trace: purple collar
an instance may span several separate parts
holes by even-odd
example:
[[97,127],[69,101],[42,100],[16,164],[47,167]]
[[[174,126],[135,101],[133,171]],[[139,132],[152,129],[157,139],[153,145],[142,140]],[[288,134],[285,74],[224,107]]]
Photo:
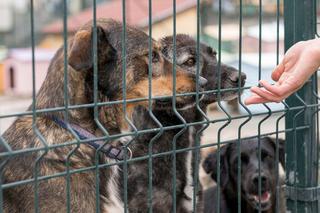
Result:
[[[104,153],[107,157],[121,161],[122,160],[124,160],[126,150],[129,150],[129,154],[128,159],[131,158],[132,153],[131,153],[130,149],[127,149],[122,146],[121,148],[112,145],[101,140],[93,140],[95,141],[91,141],[87,142],[87,144],[100,151]],[[96,137],[95,135],[77,125],[69,123],[69,127],[74,131],[81,140],[90,139],[95,139]],[[54,116],[50,116],[50,119],[53,121],[59,126],[67,130],[68,130],[68,124],[62,120],[61,120]]]

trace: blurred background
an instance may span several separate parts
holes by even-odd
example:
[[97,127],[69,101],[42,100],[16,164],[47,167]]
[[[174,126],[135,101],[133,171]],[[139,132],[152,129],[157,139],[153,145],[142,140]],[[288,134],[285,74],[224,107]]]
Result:
[[[239,0],[222,0],[221,53],[221,60],[225,63],[230,64],[237,68],[241,65],[241,70],[247,74],[247,86],[257,85],[260,70],[261,78],[270,80],[270,73],[277,63],[278,59],[283,55],[284,31],[282,15],[283,11],[283,0],[279,4],[279,31],[277,35],[277,0],[263,0],[260,20],[259,0],[242,0],[242,44],[241,53],[239,48],[240,16]],[[32,66],[31,43],[30,0],[0,0],[0,134],[4,132],[15,118],[3,116],[25,111],[32,101]],[[35,60],[36,88],[39,89],[44,78],[51,59],[56,51],[63,43],[63,30],[64,0],[34,0]],[[219,0],[200,0],[200,39],[217,50],[219,46]],[[158,39],[164,36],[173,34],[173,0],[153,0],[152,15],[152,38]],[[176,12],[177,33],[185,33],[197,37],[197,0],[176,0]],[[92,19],[93,15],[92,0],[67,0],[68,9],[67,35],[71,37],[81,25]],[[126,0],[126,11],[127,23],[138,27],[147,33],[149,29],[148,0]],[[122,21],[122,0],[97,0],[97,17],[111,18]],[[234,138],[238,138],[238,127],[247,118],[234,120],[222,131],[221,140]],[[220,104],[231,116],[247,115],[247,111],[236,101]],[[217,141],[217,131],[224,122],[219,122],[211,125],[206,131],[203,138],[204,143]],[[257,123],[267,115],[261,115],[247,123],[242,135],[256,135],[258,130]],[[218,105],[210,105],[208,116],[213,119],[228,117]],[[263,125],[263,132],[270,132],[275,131],[275,123],[280,114],[275,113]],[[253,112],[267,112],[267,108],[262,105],[248,107]],[[269,107],[274,110],[283,108],[283,104],[270,104]],[[242,99],[250,94],[247,90],[242,94]],[[279,44],[279,55],[277,55],[277,44]],[[239,63],[240,54],[242,63]],[[261,20],[261,28],[258,27]],[[261,41],[261,53],[259,47]]]

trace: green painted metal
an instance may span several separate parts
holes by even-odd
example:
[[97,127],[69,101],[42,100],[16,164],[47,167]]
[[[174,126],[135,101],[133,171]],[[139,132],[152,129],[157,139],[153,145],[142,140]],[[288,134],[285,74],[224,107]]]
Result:
[[[121,48],[123,86],[122,90],[123,100],[98,103],[98,94],[97,37],[96,12],[98,0],[93,0],[93,38],[94,104],[70,105],[68,93],[68,75],[67,71],[68,63],[68,37],[67,33],[68,1],[64,0],[63,8],[64,46],[64,107],[41,109],[36,109],[35,76],[35,48],[34,15],[33,0],[31,0],[30,9],[31,28],[32,62],[33,66],[32,75],[33,82],[32,107],[30,111],[12,114],[1,114],[0,119],[18,116],[31,115],[33,119],[33,129],[43,145],[42,147],[19,150],[12,150],[0,135],[0,144],[8,151],[0,153],[0,157],[5,160],[0,163],[0,172],[6,164],[6,159],[13,156],[42,151],[41,155],[35,161],[34,178],[10,183],[2,183],[0,178],[0,213],[3,212],[3,189],[19,186],[30,183],[34,185],[35,212],[39,212],[38,184],[42,181],[59,177],[65,177],[67,190],[66,203],[68,212],[71,212],[70,201],[70,179],[72,174],[88,171],[94,171],[95,177],[95,197],[100,198],[99,177],[99,171],[118,165],[122,165],[124,213],[128,211],[128,164],[144,160],[148,162],[148,206],[147,212],[152,213],[153,187],[153,159],[165,156],[170,156],[172,160],[172,212],[177,212],[176,203],[176,154],[184,152],[192,152],[194,157],[193,190],[193,211],[196,212],[197,196],[199,189],[199,172],[200,150],[207,147],[216,146],[220,156],[220,146],[231,142],[220,139],[225,129],[233,120],[243,119],[238,129],[238,135],[237,152],[241,151],[241,139],[258,138],[259,148],[259,159],[261,159],[261,148],[260,139],[265,136],[276,135],[276,142],[280,133],[286,133],[286,173],[287,195],[287,208],[292,212],[319,212],[320,196],[319,179],[319,148],[317,142],[319,138],[318,129],[318,101],[316,75],[300,90],[284,102],[285,109],[273,111],[266,105],[267,112],[252,113],[239,98],[239,104],[248,113],[244,115],[230,115],[221,102],[221,93],[225,91],[237,91],[239,96],[244,89],[248,91],[249,87],[240,88],[240,77],[238,88],[226,89],[221,89],[221,54],[218,55],[218,88],[214,90],[201,92],[197,83],[196,93],[176,94],[176,54],[173,55],[173,102],[172,107],[175,115],[180,119],[182,124],[171,126],[163,126],[152,112],[152,100],[166,97],[152,97],[152,0],[148,0],[149,30],[149,93],[148,97],[127,100],[126,95],[126,40],[127,36],[126,25],[126,0],[122,0],[122,27]],[[69,160],[80,145],[94,139],[80,140],[70,127],[69,131],[74,135],[75,140],[49,146],[38,130],[36,124],[37,116],[47,112],[62,111],[67,124],[69,110],[81,108],[92,108],[95,122],[105,135],[94,140],[105,140],[105,144],[96,150],[95,165],[84,168],[71,170]],[[285,17],[285,48],[287,49],[298,41],[314,38],[316,34],[316,0],[284,0]],[[131,143],[137,136],[149,133],[156,133],[148,145],[148,153],[144,156],[129,159],[127,155],[123,161],[106,164],[99,164],[98,153],[103,146],[113,140],[123,136],[132,136],[133,138],[127,145]],[[133,130],[133,132],[110,135],[100,122],[98,116],[98,107],[121,103],[126,121]],[[39,176],[38,165],[48,151],[61,147],[75,145],[66,157],[66,171],[48,176]],[[127,115],[126,104],[143,100],[149,101],[149,114],[159,128],[137,130]],[[176,98],[180,96],[191,96],[196,96],[196,108],[204,117],[203,121],[187,123],[176,108]],[[199,95],[209,93],[216,93],[218,98],[217,104],[227,117],[210,120],[202,110],[199,104]],[[153,145],[164,132],[173,129],[179,130],[172,140],[172,150],[161,153],[153,154]],[[177,150],[176,144],[183,133],[190,127],[202,125],[201,129],[196,133],[195,146]],[[200,144],[200,135],[209,125],[215,123],[222,124],[218,130],[217,143],[213,144]],[[201,34],[201,22],[202,18],[200,0],[197,0],[197,32],[196,36],[197,64],[197,82],[199,78],[200,70],[199,64],[200,48],[200,40],[205,36]],[[259,30],[259,65],[257,81],[261,79],[262,50],[263,1],[259,0],[259,5],[256,10],[258,16]],[[238,14],[239,18],[239,77],[242,70],[242,60],[243,18],[245,11],[243,0],[239,0]],[[248,122],[257,116],[263,116],[258,125],[258,132],[256,136],[243,137],[242,132]],[[223,20],[222,0],[219,0],[218,16],[219,32],[216,46],[219,54],[223,48],[222,27]],[[278,114],[275,132],[262,133],[264,122],[272,115]],[[237,176],[238,213],[241,213],[241,159],[239,154],[237,160],[238,167]],[[173,18],[173,34],[174,54],[176,51],[176,18],[177,5],[176,0],[172,0]],[[276,51],[277,63],[279,63],[279,44],[280,0],[277,0],[277,46]],[[280,201],[279,196],[281,188],[279,174],[277,174],[277,189],[276,212],[279,212]],[[279,130],[279,124],[284,117],[286,121],[286,130]],[[218,186],[220,182],[220,157],[217,162]],[[217,199],[216,212],[220,212],[220,195],[218,192]],[[100,200],[96,199],[96,212],[100,212]],[[259,177],[259,193],[261,196],[261,181]],[[279,147],[277,146],[277,161],[279,160]]]
[[[318,181],[318,140],[317,136],[318,128],[317,123],[318,107],[306,107],[317,103],[318,97],[316,93],[317,85],[317,74],[315,74],[297,93],[289,97],[286,101],[289,108],[286,117],[286,129],[293,128],[293,131],[286,132],[286,174],[287,196],[287,209],[293,212],[301,213],[306,212],[319,212],[319,202],[316,200],[310,200],[300,199],[299,193],[306,191],[311,187],[319,188]],[[284,7],[285,35],[285,50],[289,49],[294,44],[300,41],[311,39],[315,37],[315,29],[316,21],[315,4],[315,0],[284,0]],[[309,126],[309,128],[301,130],[296,129],[301,126]],[[297,106],[305,107],[298,110],[291,109]]]

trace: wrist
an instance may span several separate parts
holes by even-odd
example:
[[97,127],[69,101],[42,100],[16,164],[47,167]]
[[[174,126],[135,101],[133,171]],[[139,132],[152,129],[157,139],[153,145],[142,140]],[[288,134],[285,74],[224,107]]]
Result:
[[309,43],[306,47],[306,50],[309,51],[309,54],[311,58],[313,58],[314,63],[318,65],[316,66],[319,67],[320,65],[320,39],[316,38],[317,39],[309,40],[308,44]]
[[318,38],[314,39],[309,41],[311,41],[310,46],[310,48],[314,49],[317,59],[320,61],[320,39]]

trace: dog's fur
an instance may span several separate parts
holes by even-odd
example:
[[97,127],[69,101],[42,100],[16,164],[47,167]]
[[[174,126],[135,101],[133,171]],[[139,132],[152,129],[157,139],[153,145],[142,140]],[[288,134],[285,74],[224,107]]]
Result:
[[[203,43],[200,43],[199,62],[199,74],[203,77],[208,80],[208,82],[203,90],[212,92],[206,94],[201,102],[205,107],[209,104],[218,101],[218,95],[217,91],[212,91],[219,88],[218,82],[219,83],[218,79],[220,78],[220,89],[228,89],[232,88],[243,87],[245,83],[246,77],[245,73],[240,72],[236,69],[221,62],[220,65],[220,73],[219,70],[219,64],[217,58],[217,52],[211,47]],[[195,40],[189,36],[184,34],[177,34],[176,37],[176,62],[178,66],[187,71],[191,73],[197,73],[197,44]],[[169,36],[161,39],[162,51],[165,57],[172,61],[174,53],[173,38],[172,36]],[[231,100],[237,97],[237,91],[236,90],[232,91],[220,91],[220,100]]]
[[[172,168],[175,163],[176,183],[176,211],[180,213],[189,212],[193,212],[193,200],[196,199],[196,212],[202,212],[201,193],[201,187],[199,183],[198,187],[197,198],[193,197],[194,183],[194,178],[195,172],[193,168],[195,165],[194,152],[190,152],[176,153],[174,163],[172,154],[154,158],[152,160],[152,207],[154,212],[161,213],[171,212],[173,207],[173,175]],[[149,154],[154,154],[172,151],[173,147],[177,150],[194,146],[198,132],[202,126],[198,125],[189,127],[174,141],[174,137],[183,129],[177,128],[165,131],[151,144],[150,144],[157,133],[140,134],[131,142],[129,146],[133,153],[133,157],[140,157]],[[141,209],[148,209],[148,183],[149,179],[148,172],[148,159],[128,164],[128,204],[130,212],[141,212]],[[177,68],[181,67],[188,73],[196,74],[196,43],[194,39],[186,35],[177,35]],[[218,68],[218,64],[215,51],[206,45],[202,44],[199,55],[200,61],[200,75],[209,80],[205,89],[210,90],[217,88]],[[165,109],[161,105],[167,104],[172,102],[161,101],[152,112],[161,125],[166,127],[171,126],[178,125],[183,123],[170,107]],[[133,114],[132,122],[138,130],[152,129],[159,127],[158,125],[150,115],[150,112],[141,107],[136,107]],[[223,88],[238,87],[238,71],[232,67],[222,64],[221,69],[222,82],[221,87]],[[204,120],[203,115],[199,112],[194,104],[181,107],[177,104],[178,113],[189,123]],[[169,60],[172,60],[173,52],[172,36],[168,36],[160,41],[163,55]],[[200,106],[205,113],[207,104],[215,101],[217,97],[213,94],[208,94],[201,97]],[[231,96],[235,96],[236,92],[229,92],[221,94],[223,99]],[[102,114],[110,115],[108,107],[105,107]],[[245,78],[243,73],[239,83],[243,86]],[[105,119],[109,116],[104,116],[101,120]]]
[[[220,193],[220,213],[234,213],[238,212],[237,204],[237,179],[238,157],[237,140],[224,146],[220,150],[220,191],[217,192],[218,188],[217,186],[211,187],[204,192],[205,213],[212,213],[216,212],[217,204],[217,193]],[[258,139],[250,139],[246,140],[241,140],[240,150],[241,166],[241,212],[252,213],[259,212],[259,177],[259,162]],[[276,140],[266,137],[261,139],[261,174],[261,212],[266,213],[270,213],[275,212],[276,206],[276,177],[278,171],[276,171]],[[218,155],[216,151],[206,158],[203,164],[205,171],[210,174],[213,180],[217,182],[217,165]],[[284,164],[284,141],[279,139],[279,160],[283,167]],[[285,201],[283,191],[280,189],[279,206],[279,212],[285,212]],[[281,185],[284,182],[280,172],[279,181]]]
[[[45,146],[53,146],[75,140],[74,136],[51,120],[52,116],[64,120],[64,111],[38,114],[33,128],[33,120],[31,116],[19,117],[3,135],[11,150],[22,151],[29,148],[39,150],[1,158],[1,163],[6,163],[2,171],[1,184],[7,184],[39,177],[47,176],[82,168],[93,166],[97,163],[107,163],[115,161],[103,155],[96,156],[96,150],[87,144],[62,146],[46,150]],[[65,175],[38,181],[38,186],[33,182],[10,187],[4,190],[4,212],[16,213],[21,212],[34,212],[36,204],[41,212],[67,212],[67,201],[69,201],[71,211],[88,213],[93,212],[98,208],[103,212],[123,212],[123,205],[117,185],[119,171],[117,166],[111,168],[99,170],[99,176],[95,177],[95,171],[91,170],[77,173],[73,173],[68,176],[70,194],[67,196],[67,181]],[[67,89],[69,100],[64,99],[64,61],[63,48],[59,49],[51,62],[47,76],[36,98],[36,109],[44,109],[64,106],[67,101],[71,105],[93,103],[93,75],[93,32],[91,22],[80,29],[68,43],[68,84]],[[97,47],[98,87],[97,96],[99,102],[106,101],[121,100],[123,87],[121,51],[122,24],[111,20],[100,19],[97,23]],[[126,76],[127,98],[140,98],[148,96],[148,35],[132,27],[126,26],[127,32],[126,46],[127,50],[126,61]],[[152,96],[172,95],[172,64],[162,56],[158,43],[153,40],[152,45],[153,57],[152,61],[153,71],[152,79],[153,87]],[[69,122],[80,126],[87,131],[94,132],[102,135],[95,122],[92,108],[68,109],[68,116]],[[177,93],[191,92],[195,90],[195,75],[185,72],[178,68],[176,89]],[[118,106],[114,114],[108,116],[107,123],[109,128],[118,133],[128,129],[122,108]],[[138,177],[142,171],[132,172],[135,167],[130,167],[130,174],[138,175],[137,179],[129,176],[130,196],[134,195],[132,191],[137,189],[138,194],[142,188],[137,187],[146,179]],[[148,102],[142,101],[128,104],[126,110],[129,118],[133,118],[134,108],[147,106]],[[182,105],[194,101],[192,98],[177,98],[178,103]],[[2,145],[0,152],[5,152],[9,149]],[[35,206],[35,192],[39,197]],[[100,199],[100,206],[96,206],[96,199]],[[100,187],[97,198],[96,187]],[[144,205],[135,206],[141,210]],[[100,186],[95,184],[98,177]],[[159,198],[164,194],[155,194]],[[161,188],[170,187],[162,184]],[[167,206],[171,204],[162,203],[161,205]],[[162,165],[160,160],[159,167],[168,165]],[[134,150],[139,149],[136,144]],[[135,152],[135,156],[140,155]]]

